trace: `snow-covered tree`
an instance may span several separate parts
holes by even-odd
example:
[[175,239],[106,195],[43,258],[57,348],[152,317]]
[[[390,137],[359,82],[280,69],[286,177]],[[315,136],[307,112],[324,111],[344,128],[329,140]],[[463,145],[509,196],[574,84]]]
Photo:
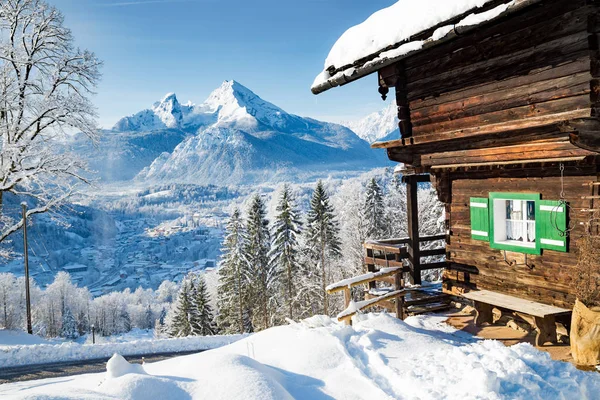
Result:
[[[93,53],[74,47],[71,31],[63,25],[64,19],[61,13],[42,0],[10,0],[0,2],[0,206],[4,193],[11,193],[26,199],[31,206],[28,215],[44,212],[62,203],[77,190],[78,183],[88,182],[82,173],[85,169],[85,163],[69,151],[60,137],[69,131],[80,131],[94,141],[97,137],[96,112],[89,98],[100,77],[99,69],[102,64]],[[21,219],[12,219],[5,213],[0,213],[0,242],[21,227]]]
[[227,223],[225,237],[223,245],[221,266],[218,272],[219,276],[218,299],[218,323],[221,330],[227,333],[237,333],[250,332],[245,328],[244,319],[244,314],[247,307],[250,289],[249,285],[250,277],[249,266],[245,258],[246,236],[245,226],[238,209],[235,209]]
[[249,208],[246,224],[247,238],[244,250],[245,257],[250,273],[250,291],[251,295],[248,304],[253,307],[253,323],[254,327],[260,330],[270,327],[273,308],[272,301],[277,299],[276,284],[274,270],[269,263],[270,235],[265,205],[260,195],[256,194],[252,199]]
[[278,202],[276,210],[277,214],[275,218],[273,229],[273,241],[270,253],[270,261],[281,292],[285,300],[287,311],[287,315],[290,319],[294,319],[294,308],[296,308],[297,280],[297,276],[300,268],[299,263],[298,251],[299,253],[298,237],[302,225],[294,201],[291,191],[287,184],[283,186]]
[[154,325],[154,314],[150,305],[151,304],[148,304],[144,315],[144,323],[143,328],[146,329],[152,329]]
[[214,335],[217,333],[217,329],[212,308],[209,302],[210,300],[206,283],[202,275],[197,274],[190,278],[192,285],[191,309],[192,308],[190,321],[191,329],[193,335],[203,336]]
[[176,301],[171,310],[171,315],[168,315],[167,330],[170,337],[185,337],[192,334],[192,328],[190,323],[192,310],[192,282],[188,279],[183,279],[180,290]]
[[387,218],[389,222],[390,231],[389,233],[390,237],[399,238],[407,237],[408,233],[407,220],[407,202],[406,185],[402,183],[400,175],[395,174],[389,182],[387,186],[387,194],[385,198]]
[[19,309],[18,308],[18,303],[15,302],[17,290],[16,285],[16,279],[14,275],[9,273],[0,273],[0,326],[4,329],[15,329],[17,325]]
[[59,336],[69,339],[76,339],[79,335],[75,318],[72,313],[70,308],[66,307],[63,313],[61,335]]
[[365,201],[363,211],[367,239],[380,239],[385,237],[388,233],[388,224],[383,195],[381,188],[375,178],[372,178],[367,186],[365,196]]
[[306,233],[307,237],[307,244],[312,254],[313,260],[317,260],[320,274],[323,312],[326,316],[329,312],[329,301],[326,292],[326,286],[330,283],[332,266],[341,254],[339,235],[339,229],[329,197],[325,189],[322,181],[319,181],[315,189],[311,199],[309,212],[308,212]]

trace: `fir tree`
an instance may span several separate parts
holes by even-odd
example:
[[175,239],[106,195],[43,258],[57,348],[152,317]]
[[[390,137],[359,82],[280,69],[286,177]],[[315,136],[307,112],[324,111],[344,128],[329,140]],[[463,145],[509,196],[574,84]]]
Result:
[[376,239],[383,238],[387,233],[388,226],[385,206],[382,191],[375,178],[372,178],[367,187],[363,212],[364,219],[366,226],[366,231],[367,239]]
[[165,323],[165,321],[167,314],[166,309],[163,307],[160,314],[158,319],[155,321],[154,326],[155,331],[154,334],[155,337],[160,338],[167,334],[167,327]]
[[167,326],[168,335],[171,337],[185,337],[191,335],[192,331],[190,321],[192,308],[190,296],[191,294],[191,283],[188,279],[184,279],[178,294],[177,300],[172,309],[172,314]]
[[151,308],[150,304],[148,304],[145,312],[144,317],[145,329],[152,329],[153,327],[154,318],[154,314]]
[[323,302],[323,311],[326,316],[329,313],[328,300],[326,292],[326,287],[329,280],[329,271],[331,262],[341,254],[339,235],[339,228],[334,216],[334,210],[330,203],[329,197],[325,190],[323,183],[319,181],[312,196],[310,204],[310,208],[307,219],[307,243],[312,254],[318,261],[318,265],[320,269],[321,287],[321,294]]
[[294,299],[296,291],[296,281],[299,268],[298,255],[298,239],[297,237],[300,233],[301,223],[294,205],[294,201],[288,185],[284,185],[276,210],[277,214],[273,227],[274,235],[270,256],[272,267],[282,289],[284,299],[287,306],[288,318],[294,319]]
[[258,194],[252,198],[248,213],[246,228],[248,237],[244,251],[250,273],[251,296],[249,305],[254,307],[253,314],[253,324],[260,329],[265,329],[270,326],[271,312],[270,302],[273,297],[273,290],[275,281],[273,271],[270,265],[268,256],[270,245],[270,235],[266,215],[265,204]]
[[195,275],[191,280],[193,287],[191,301],[191,308],[192,308],[190,321],[191,329],[193,335],[203,336],[214,335],[218,332],[214,321],[213,310],[209,303],[209,296],[207,287],[204,278],[200,275]]
[[80,337],[82,335],[89,331],[89,322],[86,313],[82,310],[78,313],[78,317],[76,320],[77,326],[77,330]]
[[75,319],[69,307],[65,307],[63,314],[61,336],[68,339],[75,339],[79,336],[77,328],[77,324]]
[[218,303],[218,323],[221,330],[227,333],[236,333],[251,332],[245,323],[244,314],[249,294],[249,273],[248,264],[245,258],[246,235],[245,226],[239,212],[236,208],[228,222],[222,252],[222,260],[219,272]]

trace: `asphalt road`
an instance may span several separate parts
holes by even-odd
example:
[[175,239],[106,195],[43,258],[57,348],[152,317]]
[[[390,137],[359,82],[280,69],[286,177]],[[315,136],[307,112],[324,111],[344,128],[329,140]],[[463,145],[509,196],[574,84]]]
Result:
[[[3,368],[0,369],[0,384],[12,382],[69,376],[82,374],[103,372],[106,371],[106,363],[110,357],[108,358],[96,359],[73,362],[66,362],[17,367]],[[131,363],[142,364],[142,356],[146,362],[155,362],[179,356],[197,353],[202,351],[187,351],[189,352],[168,353],[126,356],[124,357]]]

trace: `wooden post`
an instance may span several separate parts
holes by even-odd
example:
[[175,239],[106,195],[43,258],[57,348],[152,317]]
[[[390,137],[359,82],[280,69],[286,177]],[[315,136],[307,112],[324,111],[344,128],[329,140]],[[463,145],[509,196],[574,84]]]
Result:
[[[405,319],[404,308],[404,296],[400,296],[396,298],[396,315],[398,319],[404,320]],[[402,272],[400,272],[395,275],[395,290],[400,290],[404,288],[404,283],[402,277]]]
[[413,284],[417,285],[421,284],[420,240],[419,235],[418,206],[418,186],[419,176],[412,175],[403,177],[403,179],[407,186],[407,214],[408,218],[409,252],[409,261],[411,265],[411,279]]
[[[345,308],[346,309],[349,307],[351,299],[351,293],[350,288],[346,287],[344,290],[344,294]],[[345,320],[346,325],[352,325],[352,321],[351,318]]]
[[[374,272],[376,271],[376,267],[374,259],[375,258],[373,249],[366,249],[365,255],[367,259],[373,259],[373,264],[367,264],[367,271],[365,272]],[[377,287],[375,282],[369,282],[368,285],[369,289],[373,289]]]

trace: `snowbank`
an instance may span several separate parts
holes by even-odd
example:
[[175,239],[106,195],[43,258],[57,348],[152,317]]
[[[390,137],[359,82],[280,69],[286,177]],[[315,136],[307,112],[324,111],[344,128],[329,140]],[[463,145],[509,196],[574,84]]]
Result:
[[7,346],[23,345],[46,344],[50,342],[38,336],[28,334],[22,331],[16,330],[0,330],[0,348]]
[[432,316],[412,317],[403,322],[384,314],[370,314],[356,317],[354,327],[348,327],[324,317],[312,318],[304,322],[270,329],[215,350],[144,365],[145,374],[129,373],[106,381],[104,373],[31,382],[22,382],[0,386],[0,397],[21,398],[61,398],[74,399],[97,398],[141,399],[147,398],[192,399],[388,399],[410,398],[427,399],[593,399],[600,393],[600,374],[578,370],[568,363],[552,361],[548,355],[527,344],[521,344],[509,348],[496,341],[480,341],[443,323],[443,318]]
[[212,349],[230,344],[245,337],[244,335],[231,335],[227,336],[210,336],[204,337],[194,336],[183,338],[178,338],[154,340],[139,340],[121,343],[81,344],[70,342],[59,344],[19,345],[13,346],[0,346],[0,368],[49,363],[95,359],[109,357],[116,353],[123,355],[135,355],[157,353],[196,351]]
[[120,355],[115,353],[109,360],[106,366],[107,370],[106,377],[108,379],[112,379],[120,377],[124,375],[131,374],[146,374],[144,370],[142,365],[129,363],[124,357]]

